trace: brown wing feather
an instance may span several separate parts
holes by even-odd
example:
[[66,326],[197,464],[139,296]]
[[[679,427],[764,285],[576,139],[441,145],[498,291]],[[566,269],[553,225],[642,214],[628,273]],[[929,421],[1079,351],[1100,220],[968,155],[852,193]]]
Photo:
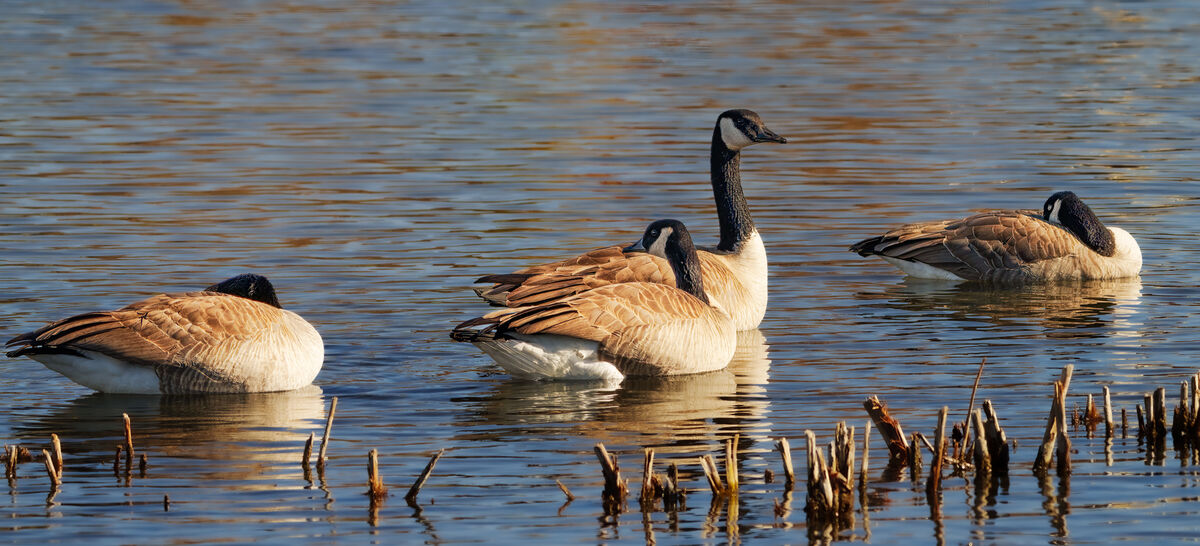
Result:
[[888,232],[879,237],[865,240],[853,246],[852,250],[865,256],[874,254],[898,259],[923,263],[949,271],[965,279],[980,280],[1001,271],[1015,272],[1041,261],[1061,258],[1072,253],[1078,243],[1072,235],[1064,229],[1044,221],[1036,210],[983,212],[960,220],[919,223],[907,225]]
[[262,335],[265,328],[278,324],[280,310],[236,296],[206,292],[154,296],[111,312],[89,313],[68,318],[12,340],[8,344],[20,343],[29,345],[20,350],[26,352],[45,350],[85,350],[99,352],[130,363],[152,366],[184,366],[216,357],[220,358],[235,350],[238,343]]

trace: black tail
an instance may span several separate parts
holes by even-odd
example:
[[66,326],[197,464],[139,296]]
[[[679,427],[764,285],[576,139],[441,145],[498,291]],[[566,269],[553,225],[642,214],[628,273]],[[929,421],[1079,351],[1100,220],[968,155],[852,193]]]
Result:
[[858,242],[852,245],[849,249],[851,252],[855,252],[862,256],[869,256],[877,254],[874,250],[876,246],[882,242],[883,237],[872,237]]

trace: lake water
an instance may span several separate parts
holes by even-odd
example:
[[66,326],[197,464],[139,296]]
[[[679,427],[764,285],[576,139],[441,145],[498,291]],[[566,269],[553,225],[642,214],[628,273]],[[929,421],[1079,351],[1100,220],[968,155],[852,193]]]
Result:
[[[772,440],[787,436],[799,448],[806,428],[826,443],[839,420],[863,429],[863,398],[879,394],[909,431],[931,432],[943,404],[962,419],[980,359],[988,358],[977,398],[992,399],[1017,449],[1010,486],[983,503],[963,479],[947,479],[942,520],[932,520],[920,485],[882,473],[883,446],[874,435],[868,509],[842,539],[875,543],[1025,543],[1194,542],[1200,539],[1200,467],[1173,458],[1149,459],[1132,437],[1115,439],[1106,464],[1103,440],[1075,436],[1074,474],[1043,489],[1029,470],[1060,368],[1075,364],[1069,404],[1110,386],[1115,406],[1129,410],[1155,387],[1167,386],[1169,407],[1200,356],[1200,202],[1195,182],[1200,171],[1200,15],[1192,1],[1004,1],[718,2],[681,5],[610,2],[417,3],[199,2],[6,2],[0,30],[0,333],[7,338],[69,314],[117,307],[156,293],[196,289],[247,270],[271,277],[283,303],[315,324],[326,341],[326,363],[313,388],[290,393],[210,398],[96,395],[28,359],[0,360],[0,439],[39,450],[59,433],[67,456],[64,483],[53,499],[41,462],[23,464],[0,504],[0,541],[128,543],[248,542],[637,543],[806,542],[802,491],[783,517],[773,512],[783,484],[763,482],[763,470],[782,471]],[[487,310],[469,290],[473,278],[637,238],[649,221],[670,216],[686,221],[699,243],[716,243],[717,229],[707,172],[709,139],[717,113],[734,106],[755,109],[789,144],[754,146],[743,153],[744,186],[771,258],[771,303],[761,330],[742,334],[737,359],[726,372],[666,381],[628,381],[620,387],[512,381],[472,346],[448,341],[451,326]],[[1146,264],[1140,280],[1004,290],[906,280],[887,264],[846,252],[851,243],[895,225],[994,208],[1037,208],[1057,190],[1074,190],[1107,221],[1139,239]],[[686,511],[604,517],[594,443],[617,452],[635,490],[643,447],[681,466],[690,495]],[[722,508],[713,516],[697,460],[737,434],[744,477],[735,521]],[[324,480],[307,481],[297,461],[335,395],[339,400]],[[132,417],[137,447],[150,458],[146,473],[114,474],[110,463],[125,411]],[[367,451],[377,449],[392,496],[370,516],[365,467]],[[446,449],[414,509],[402,500],[405,489],[438,449]],[[556,478],[580,497],[564,507]]]

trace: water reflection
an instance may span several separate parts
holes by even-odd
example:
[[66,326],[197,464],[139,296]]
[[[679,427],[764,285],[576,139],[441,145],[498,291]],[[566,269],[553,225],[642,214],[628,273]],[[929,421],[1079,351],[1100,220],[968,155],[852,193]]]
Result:
[[[713,443],[741,433],[743,448],[748,442],[767,441],[769,434],[763,422],[770,404],[764,393],[769,377],[769,346],[759,330],[738,333],[738,344],[734,358],[726,369],[704,374],[670,377],[628,377],[621,383],[504,381],[497,383],[470,414],[470,421],[504,426],[493,433],[495,437],[527,434],[538,425],[574,424],[576,432],[596,441],[615,444],[634,443],[643,447],[653,447],[660,453],[695,452],[700,445],[705,451]],[[548,432],[556,427],[548,427],[542,432]]]
[[1115,335],[1136,336],[1140,323],[1132,318],[1140,304],[1142,284],[1139,278],[1009,287],[988,286],[969,283],[961,284],[907,278],[902,283],[890,286],[882,293],[858,293],[859,299],[886,299],[889,306],[928,317],[935,316],[950,320],[977,323],[981,321],[1001,327],[1032,320],[1046,330],[1045,335],[1051,338],[1091,338]]
[[[173,396],[128,396],[94,393],[83,396],[33,421],[16,425],[18,437],[40,443],[52,433],[59,435],[69,456],[68,465],[82,461],[93,463],[111,460],[114,447],[123,437],[122,413],[128,413],[131,417],[135,448],[138,453],[148,453],[153,466],[157,456],[222,461],[221,465],[204,464],[189,473],[192,478],[257,479],[264,473],[263,464],[297,462],[269,472],[271,479],[302,479],[298,447],[324,418],[324,401],[320,387],[312,385],[295,391],[272,393]],[[243,482],[235,488],[269,488],[275,485],[248,486]]]

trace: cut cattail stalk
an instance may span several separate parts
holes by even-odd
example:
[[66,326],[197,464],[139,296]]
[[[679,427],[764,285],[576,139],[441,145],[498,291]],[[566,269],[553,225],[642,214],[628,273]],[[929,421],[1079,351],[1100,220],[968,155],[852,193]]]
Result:
[[974,462],[976,469],[976,475],[977,479],[985,479],[990,476],[992,467],[991,456],[981,410],[976,409],[972,412],[971,417],[972,429],[975,435],[974,442]]
[[571,502],[575,500],[575,496],[571,492],[561,481],[556,479],[555,482],[559,489],[562,491],[566,498],[566,502]]
[[[1054,395],[1043,440],[1034,462],[1033,468],[1035,472],[1044,472],[1049,469],[1050,464],[1053,460],[1057,445],[1060,455],[1069,451],[1069,441],[1066,437],[1065,397],[1073,372],[1073,365],[1067,364],[1063,369],[1059,379],[1054,384]],[[1060,457],[1059,468],[1069,468],[1069,461],[1064,462]]]
[[945,448],[946,444],[945,433],[945,428],[949,411],[948,406],[943,406],[939,414],[937,429],[935,431],[934,450],[934,458],[931,464],[929,476],[926,485],[926,493],[928,501],[931,505],[935,505],[939,504],[940,494],[940,486],[942,466],[945,455]]
[[52,457],[48,450],[44,449],[43,448],[42,453],[46,469],[52,485],[52,489],[61,484],[61,478],[55,467]]
[[974,407],[974,402],[980,381],[986,362],[986,357],[982,357],[973,386],[967,410],[967,416],[963,422],[964,427],[968,426]]
[[1161,442],[1165,439],[1167,430],[1166,423],[1166,417],[1165,388],[1159,387],[1153,392],[1153,399],[1155,415],[1154,424],[1155,436],[1156,440]]
[[789,444],[787,438],[781,438],[776,443],[776,448],[781,454],[783,461],[785,476],[785,486],[789,488],[794,486],[795,476]]
[[650,448],[645,448],[644,452],[643,473],[643,477],[640,490],[639,501],[644,510],[648,507],[652,507],[655,497],[655,492],[653,470],[654,450]]
[[737,495],[739,487],[739,474],[738,463],[736,453],[740,435],[735,435],[734,439],[726,441],[726,454],[725,459],[726,481],[726,491],[728,495]]
[[123,413],[123,418],[125,441],[124,445],[126,466],[131,468],[134,454],[133,439],[131,429],[131,420],[127,413]]
[[319,470],[324,468],[326,459],[328,445],[331,438],[331,429],[338,401],[338,397],[333,397],[327,419],[317,460],[317,465]]
[[169,496],[164,494],[163,505],[163,510],[165,511],[169,511],[170,503],[170,501]]
[[1010,458],[1010,450],[1006,434],[1000,425],[998,417],[990,400],[985,400],[983,404],[983,411],[986,418],[985,427],[985,434],[988,444],[992,472],[1000,476],[1008,476],[1008,466]]
[[139,472],[144,475],[146,471],[148,466],[148,461],[147,456],[144,452],[140,454],[139,467]]
[[[429,477],[433,470],[437,462],[443,454],[444,448],[433,455],[422,472],[406,494],[405,499],[410,505],[415,504],[417,496],[421,488]],[[336,397],[334,403],[336,406]]]
[[1112,407],[1111,403],[1110,390],[1108,386],[1103,386],[1104,408],[1104,417],[1106,429],[1106,437],[1112,438],[1114,434],[1114,425]]
[[1128,427],[1127,410],[1123,406],[1121,409],[1121,422],[1122,438],[1127,438]]
[[711,455],[706,454],[700,457],[701,465],[714,497],[719,497],[725,495],[725,486],[722,482],[721,478],[714,461]]
[[312,449],[315,437],[315,433],[311,432],[306,442],[303,453],[302,460],[302,466],[308,469],[312,453]]
[[910,437],[909,446],[910,444],[908,464],[911,478],[914,482],[918,480],[921,472],[923,463],[922,458],[921,451],[916,444],[920,437],[918,433],[913,433]]
[[808,473],[807,484],[808,497],[805,510],[810,519],[815,521],[834,521],[836,514],[835,498],[829,474],[829,469],[821,452],[817,447],[815,435],[811,430],[806,430],[807,450],[808,459],[807,466]]
[[115,475],[119,472],[120,463],[122,458],[122,454],[124,449],[122,445],[118,444],[116,447],[115,453],[113,461],[113,469]]
[[370,449],[368,456],[368,483],[369,487],[367,493],[373,500],[377,500],[381,499],[387,495],[387,489],[384,484],[378,465],[378,455],[376,449]]
[[910,459],[909,452],[910,447],[899,423],[888,414],[886,406],[881,402],[877,396],[872,396],[864,401],[864,407],[881,435],[889,451],[889,465],[896,465],[903,466]]
[[864,426],[864,434],[863,439],[861,463],[860,480],[859,479],[860,488],[865,488],[867,482],[868,474],[869,445],[870,435],[872,427],[872,421],[867,421]]
[[64,467],[62,450],[60,440],[57,434],[52,433],[51,436],[55,468],[57,473],[61,476]]

